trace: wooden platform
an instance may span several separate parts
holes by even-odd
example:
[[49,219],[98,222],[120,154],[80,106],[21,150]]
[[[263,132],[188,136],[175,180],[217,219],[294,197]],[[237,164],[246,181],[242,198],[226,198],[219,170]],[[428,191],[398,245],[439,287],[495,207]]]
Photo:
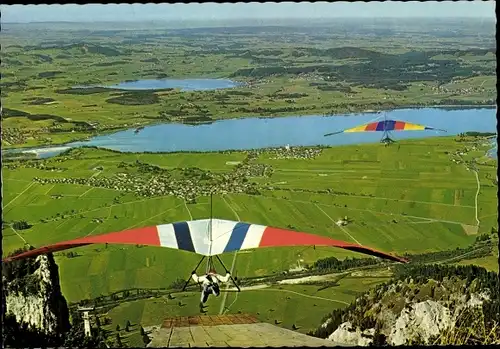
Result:
[[230,314],[228,315],[206,315],[170,318],[164,320],[162,324],[149,334],[151,341],[147,346],[152,348],[157,347],[277,347],[308,347],[337,346],[334,342],[313,337],[267,323],[260,322],[256,317],[246,314]]
[[207,315],[195,316],[183,317],[169,318],[164,321],[161,327],[164,328],[179,327],[202,326],[215,326],[222,325],[245,324],[250,324],[259,322],[254,316],[246,314],[230,314],[228,315]]

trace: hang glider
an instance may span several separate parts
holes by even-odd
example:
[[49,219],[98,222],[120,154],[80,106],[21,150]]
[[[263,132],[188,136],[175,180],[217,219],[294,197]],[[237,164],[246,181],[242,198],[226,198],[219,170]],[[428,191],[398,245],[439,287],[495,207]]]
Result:
[[386,119],[384,120],[361,125],[351,128],[336,132],[328,133],[324,135],[325,137],[342,133],[361,132],[383,132],[382,138],[381,142],[386,143],[390,143],[394,142],[390,136],[390,132],[395,131],[417,131],[432,130],[446,132],[446,130],[431,127],[419,124],[416,124],[398,120],[390,120]]
[[359,245],[312,234],[248,223],[216,219],[204,219],[200,220],[186,221],[121,231],[81,238],[48,245],[5,258],[2,262],[7,262],[40,255],[51,252],[55,252],[91,244],[126,244],[155,246],[175,249],[192,252],[210,258],[224,253],[243,250],[270,247],[301,246],[328,246],[340,248],[399,262],[406,263],[406,259],[388,254],[380,251]]

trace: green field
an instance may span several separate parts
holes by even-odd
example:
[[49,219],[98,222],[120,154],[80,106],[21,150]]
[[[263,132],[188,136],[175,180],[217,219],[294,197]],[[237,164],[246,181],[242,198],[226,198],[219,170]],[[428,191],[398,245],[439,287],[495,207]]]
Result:
[[[215,217],[299,230],[360,244],[397,254],[446,250],[470,245],[479,233],[489,232],[496,224],[496,189],[487,178],[495,174],[496,166],[479,165],[481,186],[478,202],[480,224],[478,230],[472,229],[476,225],[474,199],[477,186],[474,175],[462,165],[451,162],[447,154],[463,146],[450,137],[402,141],[400,149],[372,144],[326,148],[317,158],[309,160],[272,160],[265,152],[251,162],[271,165],[274,171],[271,177],[249,177],[260,189],[260,195],[233,193],[213,196],[213,213]],[[25,243],[37,246],[78,237],[176,221],[207,218],[210,214],[209,197],[198,197],[195,204],[186,204],[183,199],[173,196],[146,197],[130,192],[79,184],[41,184],[33,181],[33,177],[54,178],[110,178],[125,170],[117,166],[122,162],[133,164],[137,159],[174,171],[174,167],[195,166],[222,174],[234,171],[234,165],[227,165],[226,161],[239,161],[245,158],[245,153],[211,154],[124,154],[94,149],[79,149],[52,159],[8,162],[3,167],[4,220],[6,224],[26,219],[33,227],[18,231],[4,225],[3,256]],[[73,258],[64,257],[61,252],[56,253],[60,270],[62,290],[69,301],[76,301],[134,287],[144,288],[167,287],[178,278],[187,277],[198,260],[198,256],[185,252],[148,247],[95,245],[76,249],[80,256]],[[296,267],[299,259],[308,264],[325,257],[334,255],[339,258],[363,256],[357,253],[336,249],[310,247],[266,249],[237,254],[233,274],[242,277],[265,275]],[[346,215],[353,221],[341,229],[333,223]],[[131,169],[129,173],[146,180],[152,175]],[[233,265],[233,254],[223,256],[224,264]],[[329,189],[342,194],[336,195],[310,191]],[[32,167],[34,163],[57,168],[53,170]]]

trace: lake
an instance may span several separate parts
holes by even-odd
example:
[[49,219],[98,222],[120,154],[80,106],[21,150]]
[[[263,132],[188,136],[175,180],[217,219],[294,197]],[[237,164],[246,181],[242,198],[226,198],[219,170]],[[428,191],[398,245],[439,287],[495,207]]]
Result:
[[115,85],[107,86],[99,86],[102,87],[126,90],[156,90],[168,88],[179,88],[183,91],[193,91],[210,90],[232,88],[242,86],[243,83],[225,79],[148,79],[144,80],[140,80],[123,82]]
[[[290,145],[291,146],[305,146],[324,145],[329,146],[379,142],[382,136],[381,132],[344,133],[324,138],[325,133],[337,131],[373,121],[383,120],[383,113],[360,113],[358,114],[345,114],[326,117],[317,115],[271,118],[262,118],[254,117],[217,121],[210,124],[193,125],[179,124],[163,124],[146,127],[136,134],[133,129],[95,137],[88,141],[70,143],[64,146],[36,150],[41,158],[53,156],[71,147],[96,146],[126,152],[144,152],[207,151],[240,150]],[[387,118],[422,124],[447,130],[449,132],[427,131],[398,131],[392,133],[392,138],[396,140],[452,135],[467,131],[496,132],[496,109],[462,109],[448,110],[440,108],[421,108],[419,109],[401,109],[386,112]]]

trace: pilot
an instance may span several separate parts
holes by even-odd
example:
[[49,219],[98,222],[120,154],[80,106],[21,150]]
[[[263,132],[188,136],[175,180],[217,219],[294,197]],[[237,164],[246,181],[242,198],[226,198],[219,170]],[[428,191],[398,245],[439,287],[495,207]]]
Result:
[[225,283],[229,280],[230,276],[230,272],[227,272],[225,277],[221,276],[222,275],[217,274],[216,270],[212,268],[206,275],[202,276],[197,276],[195,271],[192,272],[192,277],[195,282],[202,284],[202,291],[200,301],[200,311],[203,311],[204,305],[207,301],[210,294],[212,294],[216,297],[220,295],[220,288],[219,283]]

